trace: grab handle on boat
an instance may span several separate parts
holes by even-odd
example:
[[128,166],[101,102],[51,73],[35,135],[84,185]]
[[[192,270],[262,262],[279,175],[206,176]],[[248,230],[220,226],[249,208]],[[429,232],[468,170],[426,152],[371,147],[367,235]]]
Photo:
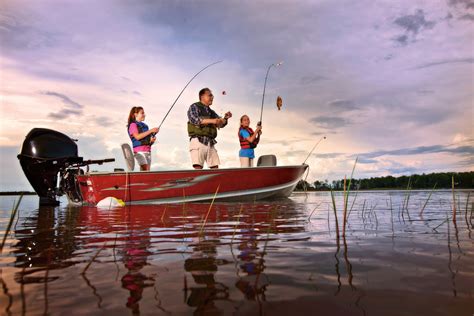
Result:
[[86,160],[79,164],[81,166],[83,166],[93,164],[97,164],[102,165],[104,163],[113,162],[116,160],[113,158],[107,158],[109,159],[95,160]]

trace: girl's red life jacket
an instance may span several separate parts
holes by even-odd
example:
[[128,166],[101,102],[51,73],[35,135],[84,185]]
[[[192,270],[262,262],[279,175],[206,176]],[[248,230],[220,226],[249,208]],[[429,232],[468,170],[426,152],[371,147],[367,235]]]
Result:
[[246,130],[250,135],[251,136],[255,132],[249,127],[246,128],[241,126],[239,130],[238,135],[240,143],[241,149],[251,149],[256,148],[259,141],[259,137],[257,136],[254,141],[255,142],[250,142],[246,139],[242,137],[240,133],[242,130]]

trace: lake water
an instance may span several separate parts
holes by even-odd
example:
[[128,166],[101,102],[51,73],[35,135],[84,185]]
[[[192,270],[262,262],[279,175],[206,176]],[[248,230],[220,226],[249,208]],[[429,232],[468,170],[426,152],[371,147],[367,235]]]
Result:
[[[238,203],[196,203],[123,207],[109,210],[90,207],[38,207],[38,197],[24,196],[0,257],[0,312],[6,315],[37,315],[52,314],[94,315],[219,314],[259,315],[474,315],[474,251],[472,217],[472,194],[467,191],[455,191],[456,222],[453,221],[453,195],[451,191],[437,190],[429,197],[431,191],[376,191],[351,193],[348,203],[348,221],[343,238],[343,201],[341,192],[335,195],[340,235],[339,239],[330,193],[294,193],[289,199],[269,202]],[[14,202],[18,196],[0,196],[0,231],[6,232]]]

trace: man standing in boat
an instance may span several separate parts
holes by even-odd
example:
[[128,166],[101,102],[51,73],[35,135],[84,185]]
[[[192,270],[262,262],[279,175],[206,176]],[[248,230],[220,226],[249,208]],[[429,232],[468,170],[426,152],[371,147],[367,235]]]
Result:
[[204,88],[199,91],[199,101],[191,105],[187,113],[188,117],[187,129],[190,140],[190,151],[192,163],[194,169],[202,169],[205,161],[210,168],[217,168],[220,163],[219,157],[214,145],[218,142],[215,139],[217,135],[217,129],[226,126],[230,117],[232,117],[232,112],[226,112],[223,119],[214,111],[210,107],[213,102],[213,94],[209,88]]

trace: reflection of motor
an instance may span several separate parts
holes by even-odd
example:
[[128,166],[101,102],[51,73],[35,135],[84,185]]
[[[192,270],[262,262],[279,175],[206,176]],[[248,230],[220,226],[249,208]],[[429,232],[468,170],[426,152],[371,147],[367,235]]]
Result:
[[74,176],[84,174],[84,171],[80,168],[69,168],[60,173],[61,178],[60,179],[60,183],[58,193],[60,195],[66,194],[66,195],[70,203],[82,203],[82,197],[81,192],[79,188],[77,180]]

